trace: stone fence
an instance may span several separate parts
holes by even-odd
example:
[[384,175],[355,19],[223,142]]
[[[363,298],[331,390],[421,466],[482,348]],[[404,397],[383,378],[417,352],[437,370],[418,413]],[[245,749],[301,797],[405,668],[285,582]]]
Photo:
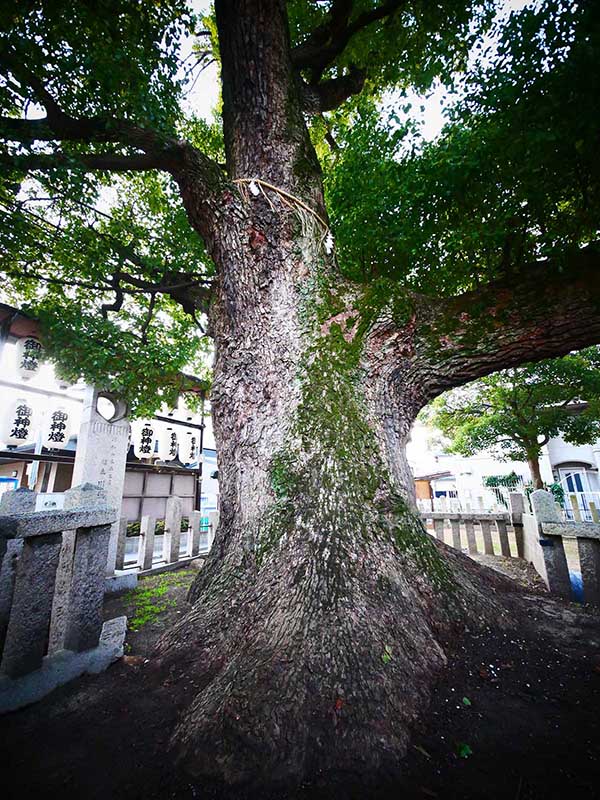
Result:
[[[458,512],[422,512],[421,517],[426,524],[432,523],[434,536],[442,541],[446,541],[446,534],[450,528],[451,540],[447,543],[460,550],[465,549],[471,554],[503,555],[507,557],[522,556],[523,546],[520,514],[515,510],[514,515],[510,513]],[[511,552],[508,526],[511,526],[514,537],[516,553]]]
[[576,545],[576,551],[573,556],[578,556],[583,588],[583,598],[586,603],[600,604],[600,525],[596,522],[575,522],[563,521],[551,493],[543,490],[535,490],[530,497],[532,513],[523,513],[524,557],[531,562],[544,580],[550,591],[567,599],[572,599],[572,583],[565,550],[565,543],[569,546]]
[[[135,537],[127,537],[127,519],[121,519],[117,544],[116,561],[116,572],[135,571],[140,575],[149,574],[176,568],[208,553],[211,547],[218,520],[218,514],[210,512],[208,526],[201,527],[201,513],[196,510],[185,515],[188,523],[182,531],[182,505],[179,497],[173,496],[167,499],[163,534],[157,534],[157,519],[149,516],[142,516],[136,551],[133,559],[127,559],[127,542]],[[182,543],[182,533],[185,538]]]
[[121,655],[127,620],[123,617],[103,624],[102,610],[105,586],[105,572],[111,525],[115,521],[116,511],[99,502],[102,498],[97,487],[86,485],[66,491],[65,510],[35,512],[35,493],[25,489],[5,493],[0,504],[0,694],[0,712],[11,710],[39,699],[57,686],[85,672],[99,672]]

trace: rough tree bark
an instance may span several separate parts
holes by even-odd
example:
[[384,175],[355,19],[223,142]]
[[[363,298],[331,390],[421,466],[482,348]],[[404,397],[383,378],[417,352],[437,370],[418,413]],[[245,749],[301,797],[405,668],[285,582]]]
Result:
[[[189,595],[195,607],[159,644],[159,665],[183,665],[199,690],[171,739],[178,758],[195,775],[212,775],[231,783],[287,784],[340,774],[395,771],[406,750],[412,724],[426,709],[432,684],[446,662],[445,645],[454,634],[486,624],[507,625],[511,586],[428,538],[413,508],[411,480],[403,449],[418,409],[442,390],[527,358],[563,352],[576,341],[586,344],[600,335],[600,323],[567,333],[539,309],[540,286],[526,280],[517,303],[511,287],[494,286],[477,295],[477,305],[466,295],[443,303],[389,289],[383,293],[345,283],[323,244],[324,228],[313,215],[285,204],[268,188],[259,196],[223,188],[217,212],[204,213],[205,183],[195,183],[192,169],[177,175],[190,219],[207,241],[220,275],[210,317],[216,352],[212,409],[219,460],[221,520],[213,550]],[[262,180],[291,194],[325,218],[320,171],[302,115],[302,89],[293,73],[284,3],[222,0],[216,4],[223,73],[224,125],[229,178]]]

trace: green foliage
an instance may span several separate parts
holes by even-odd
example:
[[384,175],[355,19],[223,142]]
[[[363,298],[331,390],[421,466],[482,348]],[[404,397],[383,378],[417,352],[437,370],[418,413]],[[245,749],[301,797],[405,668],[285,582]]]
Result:
[[[439,397],[424,412],[425,419],[451,438],[450,451],[468,456],[482,450],[491,450],[500,457],[509,460],[535,460],[540,456],[542,446],[551,438],[560,435],[568,442],[581,444],[593,441],[600,436],[600,349],[594,347],[563,357],[496,373]],[[496,478],[497,483],[488,485],[504,485]]]
[[[185,300],[192,303],[199,282],[208,281],[215,270],[198,235],[192,230],[171,180],[155,172],[114,179],[111,191],[117,192],[109,215],[93,208],[101,186],[85,183],[83,195],[45,194],[57,190],[40,179],[18,198],[0,197],[0,246],[3,252],[3,269],[9,280],[5,288],[6,299],[25,308],[40,319],[47,352],[64,377],[74,381],[80,376],[91,383],[108,386],[128,402],[133,416],[153,412],[164,402],[172,407],[186,385],[181,375],[182,369],[206,380],[209,376],[203,358],[209,343],[200,333],[197,322],[170,294],[145,290],[155,284],[180,287]],[[115,288],[116,276],[123,294],[122,306],[103,312],[102,306],[112,306],[119,296]]]
[[[536,259],[548,256],[561,257],[597,236],[600,207],[600,169],[596,151],[598,119],[600,115],[600,81],[596,66],[600,52],[600,6],[592,3],[570,4],[547,0],[496,23],[487,45],[474,50],[469,70],[456,87],[447,125],[437,140],[423,144],[410,118],[410,107],[400,93],[392,96],[383,108],[362,99],[353,111],[330,116],[330,127],[339,147],[326,164],[327,197],[342,266],[348,276],[364,280],[379,275],[388,275],[421,292],[438,296],[468,289],[511,272]],[[496,52],[488,43],[497,42]]]
[[[464,68],[470,48],[477,36],[489,23],[493,3],[488,0],[447,0],[443,3],[429,3],[412,0],[401,4],[395,13],[364,28],[352,38],[343,53],[330,64],[324,73],[325,78],[338,76],[344,70],[352,66],[367,70],[367,93],[375,95],[392,86],[414,86],[422,90],[428,89],[435,77],[441,77],[449,82],[456,71]],[[331,3],[308,3],[304,0],[292,0],[288,5],[292,43],[299,44],[306,41],[308,33],[327,23]],[[355,0],[349,18],[350,25],[382,4],[378,0]]]
[[[134,416],[153,412],[164,402],[172,406],[186,385],[181,370],[208,378],[202,357],[207,348],[192,315],[196,297],[215,271],[199,237],[190,226],[175,183],[163,174],[145,173],[122,176],[84,173],[77,161],[78,152],[131,154],[137,148],[94,142],[62,142],[61,149],[72,162],[48,172],[23,173],[18,167],[20,155],[49,152],[47,144],[38,142],[4,145],[17,167],[3,170],[0,182],[0,250],[2,254],[3,298],[40,318],[47,351],[64,377],[106,385],[127,401]],[[167,135],[183,134],[215,157],[222,157],[222,137],[219,126],[184,117],[181,110],[182,82],[179,54],[181,39],[198,24],[184,0],[155,3],[103,0],[96,2],[34,2],[16,5],[0,20],[0,56],[30,71],[70,116],[83,118],[126,119]],[[0,113],[7,117],[40,116],[34,94],[24,81],[0,81]],[[179,299],[168,292],[172,285],[179,287]]]
[[[405,318],[409,290],[441,297],[507,275],[532,260],[551,255],[557,262],[598,235],[600,173],[596,150],[600,97],[600,5],[543,0],[492,21],[496,4],[489,0],[426,3],[412,0],[355,34],[319,77],[337,78],[353,65],[366,71],[365,89],[334,112],[315,117],[311,132],[325,172],[326,196],[340,266],[347,277],[370,283],[371,298],[394,297],[394,313]],[[202,373],[201,356],[207,345],[197,331],[206,291],[214,277],[214,265],[189,223],[175,182],[154,172],[124,177],[84,173],[78,161],[81,152],[131,154],[138,148],[99,141],[61,143],[68,164],[26,175],[20,158],[50,152],[48,142],[13,142],[0,132],[13,167],[4,168],[0,183],[0,242],[5,298],[41,317],[47,346],[63,374],[113,386],[139,415],[171,402],[182,387],[180,371]],[[34,73],[69,116],[124,119],[165,135],[181,136],[221,163],[224,156],[222,126],[184,114],[186,81],[193,79],[180,54],[182,39],[203,28],[209,35],[196,38],[192,55],[199,60],[220,57],[213,13],[197,20],[184,0],[149,3],[139,0],[32,1],[13,5],[0,21],[0,55]],[[424,142],[407,99],[410,90],[428,91],[438,81],[448,88],[448,123],[437,141]],[[292,0],[288,4],[292,45],[312,42],[329,20],[332,4]],[[0,81],[0,113],[6,117],[40,116],[34,92],[11,79]],[[381,0],[354,0],[348,25],[380,6]],[[310,69],[303,70],[306,80],[316,78]],[[150,292],[151,283],[165,291]]]
[[[53,95],[75,116],[104,116],[125,117],[167,132],[172,131],[181,114],[179,107],[181,84],[177,76],[179,43],[183,33],[196,24],[185,0],[168,0],[152,3],[136,0],[47,0],[43,2],[12,3],[11,8],[5,7],[0,23],[0,47],[5,50],[11,49],[28,69],[35,73]],[[10,82],[5,82],[0,92],[0,106],[3,112],[11,114],[21,111],[27,102],[36,102],[32,92],[24,99]]]
[[483,485],[487,487],[505,487],[509,488],[517,486],[520,482],[520,477],[513,471],[507,475],[500,475],[484,476],[482,480]]
[[565,498],[565,491],[563,487],[560,483],[553,483],[547,486],[547,488],[552,494],[556,502],[561,506],[563,506]]

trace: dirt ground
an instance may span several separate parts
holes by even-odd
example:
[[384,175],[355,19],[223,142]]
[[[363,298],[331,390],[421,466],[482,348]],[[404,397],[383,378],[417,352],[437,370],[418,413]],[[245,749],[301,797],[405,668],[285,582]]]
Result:
[[[323,790],[308,786],[293,794],[276,794],[277,800],[308,800],[392,798],[463,798],[467,800],[533,800],[566,797],[582,800],[600,798],[600,616],[589,609],[554,601],[531,587],[526,577],[530,618],[538,633],[509,634],[490,630],[456,643],[444,678],[435,691],[426,724],[414,734],[412,746],[405,761],[403,780],[387,784],[336,787]],[[150,656],[155,639],[188,607],[184,597],[196,571],[187,570],[141,580],[138,590],[106,602],[107,619],[126,612],[130,620],[126,657],[100,676],[85,676],[59,689],[38,704],[0,719],[3,767],[0,780],[2,800],[43,800],[55,797],[94,800],[178,800],[236,798],[257,800],[263,796],[240,791],[228,795],[217,785],[196,785],[175,770],[166,746],[179,713],[193,695],[193,687],[187,685],[182,672],[159,684],[152,674]]]

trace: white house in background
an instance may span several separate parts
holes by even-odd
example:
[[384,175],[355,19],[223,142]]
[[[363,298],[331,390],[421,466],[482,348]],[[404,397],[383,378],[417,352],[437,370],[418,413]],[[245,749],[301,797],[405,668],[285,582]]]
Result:
[[[523,485],[531,484],[531,474],[526,462],[502,461],[487,451],[468,457],[443,452],[446,441],[441,432],[418,421],[413,426],[410,440],[407,446],[407,457],[415,478],[418,499],[425,501],[440,499],[440,506],[446,500],[450,506],[478,508],[497,505],[499,492],[484,488],[484,477],[506,475],[513,472],[519,476]],[[600,509],[600,440],[588,445],[580,446],[570,445],[558,436],[544,446],[540,460],[540,469],[543,480],[547,483],[560,483],[567,495],[576,494],[581,507],[585,509],[592,500]]]

